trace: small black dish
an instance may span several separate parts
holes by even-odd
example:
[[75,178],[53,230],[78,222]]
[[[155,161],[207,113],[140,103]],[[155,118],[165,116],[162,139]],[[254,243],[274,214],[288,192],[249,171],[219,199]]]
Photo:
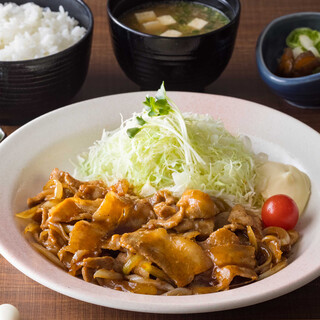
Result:
[[[72,46],[62,51],[52,55],[37,59],[17,61],[0,61],[0,123],[12,125],[22,124],[36,117],[49,111],[67,104],[71,99],[80,89],[86,77],[89,64],[91,49],[93,26],[93,16],[88,6],[82,0],[56,0],[52,1],[44,0],[32,0],[32,2],[42,7],[48,7],[53,11],[58,11],[61,4],[69,15],[79,21],[79,24],[88,30],[82,39]],[[28,0],[12,0],[19,5],[29,2]],[[5,3],[9,0],[0,0],[0,3]]]
[[[230,60],[233,50],[239,22],[240,12],[240,0],[198,0],[194,2],[214,7],[224,13],[231,20],[228,24],[217,30],[199,35],[175,38],[158,36],[142,33],[134,30],[119,22],[118,18],[125,12],[145,3],[145,0],[108,0],[107,8],[114,51],[119,64],[127,76],[145,90],[153,90],[158,88],[164,80],[167,90],[201,91],[220,76]],[[191,2],[191,0],[183,0]]]

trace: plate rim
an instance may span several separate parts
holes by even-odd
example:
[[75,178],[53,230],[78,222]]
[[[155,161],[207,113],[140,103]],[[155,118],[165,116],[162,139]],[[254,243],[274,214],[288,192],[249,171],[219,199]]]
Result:
[[[199,306],[184,305],[184,309],[180,304],[177,306],[170,306],[171,310],[163,310],[159,311],[159,307],[163,307],[163,304],[148,306],[149,310],[145,310],[143,301],[142,303],[133,302],[125,306],[119,305],[115,307],[109,303],[102,304],[84,297],[82,294],[76,294],[72,288],[66,288],[47,281],[45,277],[39,277],[33,270],[29,270],[27,266],[20,264],[16,265],[15,257],[3,246],[2,240],[0,237],[0,253],[15,267],[30,278],[43,285],[57,292],[79,300],[107,307],[125,310],[152,313],[168,313],[173,314],[198,313],[231,309],[255,304],[275,298],[292,291],[302,286],[311,281],[320,275],[320,265],[309,274],[289,285],[277,290],[277,292],[271,296],[266,296],[266,294],[261,294],[253,300],[251,296],[243,299],[232,301],[227,301],[217,306],[199,303]],[[0,155],[3,149],[13,141],[19,138],[27,128],[31,129],[39,123],[45,121],[55,115],[63,114],[68,110],[72,110],[72,108],[79,108],[95,101],[99,104],[102,101],[107,100],[111,97],[115,98],[135,95],[140,96],[144,96],[147,94],[154,94],[154,92],[146,91],[133,92],[110,95],[78,102],[50,112],[35,119],[23,126],[19,128],[0,144]],[[226,96],[216,95],[205,93],[201,93],[179,92],[169,91],[167,95],[199,95],[206,96],[210,99],[220,98],[247,103],[256,108],[258,107],[270,111],[274,114],[281,114],[281,118],[284,116],[311,133],[316,133],[319,137],[320,142],[320,135],[317,131],[295,118],[280,111],[258,103],[242,99]],[[225,292],[235,292],[235,290],[242,291],[241,288],[246,288],[247,286]],[[186,296],[182,297],[174,297],[180,300],[185,300]],[[160,301],[165,297],[153,296]],[[166,301],[172,297],[166,297],[164,301]],[[189,296],[193,301],[195,296]],[[124,293],[126,298],[129,293]],[[1,186],[0,188],[0,199],[1,197]],[[253,286],[257,282],[249,285]],[[115,300],[118,299],[116,294]]]

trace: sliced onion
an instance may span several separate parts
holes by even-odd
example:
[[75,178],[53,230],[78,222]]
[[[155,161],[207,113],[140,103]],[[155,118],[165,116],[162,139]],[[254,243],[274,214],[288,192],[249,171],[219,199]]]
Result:
[[55,184],[55,180],[54,179],[50,179],[43,188],[43,190],[51,189]]
[[280,239],[273,235],[265,235],[267,236],[263,237],[262,242],[267,244],[271,242],[275,242],[279,244],[279,246],[281,245],[281,241]]
[[169,291],[163,294],[165,296],[178,296],[191,295],[193,294],[192,290],[185,288],[176,288],[174,289]]
[[31,208],[16,214],[17,217],[24,219],[30,219],[34,217],[37,212],[37,211],[40,206],[41,205],[37,205],[37,206]]
[[55,186],[54,195],[55,199],[62,199],[63,195],[63,187],[61,182],[57,180],[54,180]]
[[273,257],[271,250],[265,244],[261,243],[259,243],[259,249],[267,256],[266,260],[263,264],[259,266],[255,269],[256,273],[262,273],[266,271],[264,270],[270,269],[270,265],[272,262],[272,255]]
[[290,244],[293,245],[298,241],[299,237],[299,233],[295,230],[290,230],[288,231],[287,231],[290,237]]
[[170,284],[164,281],[162,281],[158,279],[157,280],[145,278],[134,274],[126,276],[126,277],[129,281],[134,282],[146,284],[150,284],[155,286],[156,287],[160,290],[165,291],[169,291],[174,289],[174,287]]
[[126,278],[131,281],[133,282],[144,283],[146,279],[144,277],[134,274],[130,275],[127,275]]
[[43,203],[41,207],[45,208],[50,209],[60,203],[62,201],[59,199],[52,199],[50,200],[49,200]]
[[122,280],[123,278],[123,276],[119,273],[116,272],[112,270],[102,269],[98,269],[94,274],[94,278],[101,278],[111,280]]
[[68,234],[73,230],[74,226],[75,225],[67,224],[62,224],[64,231]]
[[139,265],[138,266],[134,268],[133,272],[138,275],[144,278],[149,278],[150,275],[149,272],[148,272],[143,268]]
[[50,229],[51,229],[57,232],[65,242],[68,242],[70,238],[69,237],[66,233],[63,227],[60,223],[51,223],[50,221],[49,225]]
[[46,257],[52,262],[63,269],[66,270],[66,268],[62,262],[58,259],[56,255],[52,253],[44,247],[43,246],[39,244],[34,242],[35,243],[31,242],[32,246],[35,248],[42,254]]
[[39,235],[39,238],[42,243],[47,241],[49,236],[49,229],[44,229],[44,231],[43,229]]
[[285,246],[290,244],[291,240],[289,235],[287,231],[285,229],[278,227],[268,227],[263,230],[263,236],[270,235],[276,235],[279,239],[281,242],[281,246]]
[[276,273],[282,269],[287,266],[287,260],[285,259],[283,260],[267,271],[258,276],[258,280],[260,280],[270,276]]
[[144,260],[144,257],[138,254],[134,254],[136,255],[131,256],[126,262],[123,267],[123,272],[125,275],[129,274],[132,270],[134,268],[141,262]]
[[164,271],[163,271],[157,267],[152,265],[152,263],[147,261],[140,264],[141,268],[145,269],[146,271],[147,272],[153,276],[162,280],[169,281],[171,281],[170,280]]
[[39,224],[33,221],[34,222],[29,223],[26,227],[25,226],[24,233],[28,233],[28,232],[32,233],[36,233],[35,232],[40,230],[40,228]]
[[199,231],[190,231],[183,234],[183,235],[185,238],[192,239],[197,237],[200,233]]
[[254,245],[255,251],[257,251],[258,247],[258,246],[257,242],[256,237],[251,227],[251,226],[248,225],[247,228],[247,234],[250,242],[253,247]]

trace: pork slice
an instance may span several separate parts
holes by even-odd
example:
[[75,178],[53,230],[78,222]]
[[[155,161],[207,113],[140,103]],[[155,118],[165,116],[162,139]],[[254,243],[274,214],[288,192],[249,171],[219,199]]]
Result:
[[179,211],[172,216],[167,219],[153,219],[149,220],[145,227],[149,229],[154,229],[160,227],[167,229],[171,229],[179,225],[183,219],[185,214],[184,210],[182,209],[179,210]]
[[168,234],[164,228],[159,228],[154,230],[145,230],[141,229],[135,232],[122,235],[120,242],[122,246],[135,253],[139,253],[162,269],[173,281],[179,288],[185,286],[191,282],[196,274],[199,274],[209,269],[212,265],[211,261],[198,244],[192,240],[176,234]]
[[117,234],[115,234],[111,236],[111,238],[106,239],[108,240],[103,241],[101,248],[104,249],[112,250],[113,251],[117,251],[121,249],[120,242],[121,235]]
[[97,223],[93,223],[83,220],[76,222],[75,226],[70,233],[70,239],[68,244],[69,245],[65,247],[65,251],[69,252],[74,253],[79,250],[87,250],[91,252],[94,252],[101,249],[100,248],[103,239],[106,234],[105,230]]
[[244,207],[238,204],[233,207],[228,218],[228,222],[229,222],[232,224],[238,224],[244,226],[242,227],[251,226],[254,224],[253,217],[249,215],[246,211]]
[[180,199],[177,203],[177,205],[181,210],[181,208],[185,211],[185,215],[187,218],[194,219],[201,218],[206,219],[214,217],[218,212],[216,205],[208,194],[201,191],[197,190],[190,189],[190,190],[185,191]]
[[224,267],[215,269],[215,276],[219,283],[218,288],[217,286],[218,291],[225,290],[229,289],[231,283],[234,279],[235,277],[239,277],[243,278],[242,284],[247,283],[254,281],[258,279],[258,277],[256,273],[253,269],[249,268],[242,267],[234,265],[229,265]]
[[60,169],[55,168],[52,172],[50,176],[50,179],[52,179],[60,181],[62,183],[63,183],[68,186],[69,189],[75,194],[82,183],[82,182],[72,177],[69,173],[62,171],[58,170]]
[[107,192],[107,188],[106,187],[102,187],[98,185],[92,184],[84,184],[80,185],[78,190],[75,195],[77,197],[82,198],[80,199],[94,200],[100,198],[104,198]]
[[31,208],[41,203],[45,200],[47,195],[48,195],[48,191],[46,190],[44,190],[37,194],[36,196],[28,198],[27,200],[27,204],[29,208]]
[[249,268],[254,268],[256,264],[255,255],[255,248],[250,245],[246,245],[242,244],[236,234],[229,230],[225,228],[221,228],[211,234],[207,240],[202,243],[202,247],[206,248],[214,264],[219,267],[223,267],[227,265],[236,265]]
[[114,231],[121,234],[126,232],[130,232],[134,231],[138,229],[148,221],[153,218],[156,216],[155,215],[150,204],[147,199],[135,199],[134,201],[132,210],[129,211],[127,215],[123,215],[120,220],[117,229]]
[[[133,200],[129,198],[120,196],[113,192],[109,192],[99,207],[92,216],[92,221],[90,222],[83,220],[79,221],[75,224],[73,229],[70,233],[70,239],[66,250],[70,252],[74,253],[78,250],[86,250],[95,251],[100,250],[106,240],[114,232],[118,233],[125,230],[133,230],[137,229],[146,222],[146,221],[153,212],[151,207],[147,200]],[[66,215],[73,210],[65,210]],[[70,202],[72,198],[69,198],[63,201],[68,200]],[[85,200],[79,199],[87,202],[92,200]],[[74,208],[74,204],[72,204],[70,208]]]
[[65,244],[65,242],[57,232],[51,229],[46,229],[42,231],[39,236],[41,243],[51,252],[56,254]]
[[168,205],[164,202],[162,202],[155,204],[153,207],[153,209],[158,218],[162,219],[166,219],[172,216],[177,212],[177,208],[176,206]]
[[74,194],[78,192],[80,187],[84,185],[88,185],[107,190],[107,187],[105,183],[101,180],[94,180],[86,182],[81,181],[76,179],[67,172],[63,171],[60,171],[60,170],[56,168],[51,172],[50,179],[58,180],[62,183],[64,187],[66,187]]
[[126,216],[133,206],[133,201],[129,198],[123,197],[125,196],[120,196],[114,192],[110,190],[106,195],[103,201],[100,206],[97,210],[93,215],[93,221],[107,223],[111,225],[117,226],[119,220],[124,213]]
[[228,218],[228,222],[231,223],[231,228],[234,227],[233,229],[241,228],[244,229],[248,226],[254,227],[253,228],[257,237],[259,238],[263,237],[262,236],[262,225],[261,220],[258,216],[251,214],[246,211],[244,207],[238,204],[233,207]]
[[101,205],[98,209],[93,215],[92,220],[101,224],[108,233],[112,232],[121,233],[133,231],[138,229],[150,219],[154,217],[154,214],[151,206],[147,199],[134,199],[129,196],[121,196],[114,192],[110,190],[105,197]]
[[210,234],[210,235],[205,241],[201,243],[201,245],[204,249],[208,250],[213,247],[218,246],[232,244],[240,244],[240,241],[238,237],[231,231],[225,228],[220,228],[214,232]]
[[159,227],[164,227],[162,228],[170,229],[174,227],[180,223],[184,215],[184,212],[180,210],[179,213],[177,207],[175,204],[177,200],[173,197],[169,191],[165,190],[161,190],[157,192],[150,198],[148,200],[152,207],[155,214],[154,219],[151,219],[146,226],[147,228],[152,229]]
[[81,269],[81,273],[84,281],[85,280],[87,282],[94,283],[92,284],[97,284],[97,282],[94,278],[94,272],[95,274],[96,270],[90,268],[84,267]]
[[129,193],[131,194],[132,192],[130,185],[128,181],[124,179],[123,179],[121,180],[120,180],[115,184],[109,187],[109,191],[112,191],[116,193],[121,196],[123,196]]
[[176,202],[176,198],[167,190],[159,190],[150,198],[149,199],[150,204],[153,206],[162,202],[169,206],[172,205],[174,205]]
[[201,245],[206,251],[208,255],[211,259],[215,267],[214,270],[213,275],[219,282],[219,290],[223,290],[228,289],[231,282],[237,276],[250,279],[251,280],[256,280],[257,276],[254,270],[256,265],[255,252],[255,248],[252,246],[242,244],[236,234],[226,228],[221,228],[211,234],[207,240],[201,243]]
[[105,269],[109,270],[113,269],[114,265],[114,260],[112,257],[108,256],[105,256],[101,257],[90,257],[83,259],[82,266],[83,264],[83,267],[91,268],[96,270],[101,269]]
[[201,238],[206,238],[213,232],[215,224],[214,222],[214,218],[210,218],[208,219],[183,219],[181,223],[177,226],[174,229],[179,233],[183,233],[191,231],[198,231]]
[[49,211],[49,215],[48,222],[56,223],[57,222],[63,222],[67,223],[72,221],[84,219],[91,219],[92,215],[98,208],[101,205],[102,199],[90,200],[86,200],[74,197],[73,197],[62,200],[63,201],[55,206]]
[[114,266],[114,260],[113,258],[108,256],[103,256],[105,257],[89,257],[82,260],[81,264],[82,268],[81,270],[82,276],[85,281],[97,284],[97,282],[94,278],[94,273],[99,269],[103,269],[112,270]]
[[[212,218],[217,214],[218,210],[213,201],[209,195],[199,190],[190,189],[190,190],[185,191],[180,199],[175,205],[180,209],[177,211],[174,206],[172,211],[173,215],[170,216],[166,211],[160,212],[157,207],[160,206],[161,202],[155,203],[154,208],[156,213],[159,217],[158,219],[154,219],[149,221],[146,227],[150,229],[153,229],[158,227],[162,227],[166,229],[171,229],[177,227],[181,222],[186,220],[201,219],[208,219]],[[165,219],[167,214],[168,218]]]
[[255,254],[255,249],[253,246],[249,246],[236,244],[230,244],[226,245],[216,246],[210,249],[210,255],[214,264],[221,268],[229,265],[236,265],[240,267],[251,268],[249,269],[254,269],[256,265]]

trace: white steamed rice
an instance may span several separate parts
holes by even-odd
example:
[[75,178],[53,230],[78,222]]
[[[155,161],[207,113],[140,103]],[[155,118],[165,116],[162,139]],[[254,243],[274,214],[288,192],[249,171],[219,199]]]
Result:
[[78,26],[78,21],[68,15],[68,14],[61,5],[58,12],[54,12],[47,8],[43,8],[31,2],[20,6],[14,3],[10,3],[0,4],[0,61],[13,61],[39,58],[53,54],[63,50],[69,47],[80,40],[84,36],[86,29],[82,27]]

